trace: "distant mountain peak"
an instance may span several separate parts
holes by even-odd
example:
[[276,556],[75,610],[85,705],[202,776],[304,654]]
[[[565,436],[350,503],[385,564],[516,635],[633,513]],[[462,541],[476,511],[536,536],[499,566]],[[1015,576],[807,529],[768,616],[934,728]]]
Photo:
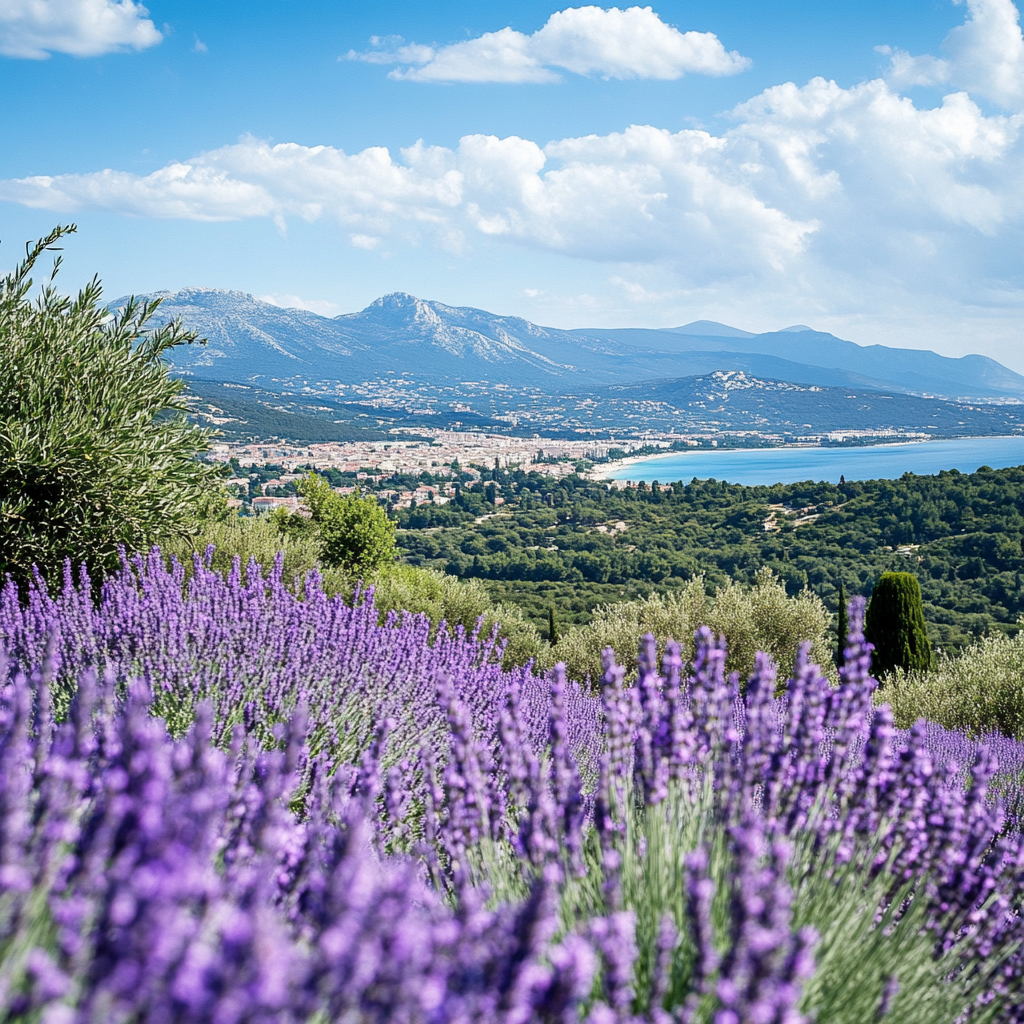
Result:
[[388,309],[405,309],[411,307],[417,308],[422,305],[431,305],[415,296],[405,292],[398,291],[381,296],[370,303],[367,309],[379,308]]
[[752,338],[757,335],[723,324],[708,320],[698,320],[680,327],[664,329],[671,333],[709,337],[723,337]]
[[813,332],[813,328],[803,325],[798,324],[782,329],[776,333],[796,333]]
[[159,292],[158,295],[169,297],[182,301],[217,299],[227,299],[238,302],[254,303],[260,301],[255,299],[253,295],[239,290],[190,286],[179,289],[175,292]]

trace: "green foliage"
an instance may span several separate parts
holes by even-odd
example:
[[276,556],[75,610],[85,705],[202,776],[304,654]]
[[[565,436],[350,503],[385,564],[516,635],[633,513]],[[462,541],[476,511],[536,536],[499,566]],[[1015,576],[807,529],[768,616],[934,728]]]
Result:
[[392,611],[398,613],[405,611],[426,614],[435,627],[444,622],[450,630],[460,626],[469,633],[479,627],[484,636],[490,636],[497,626],[499,642],[505,644],[504,666],[510,668],[532,661],[544,669],[554,663],[548,649],[539,632],[515,606],[495,605],[485,587],[478,580],[461,581],[454,577],[430,570],[395,563],[380,571],[372,581],[375,588],[375,604],[383,616]]
[[283,555],[283,578],[286,584],[298,589],[304,576],[318,564],[320,546],[319,539],[313,531],[304,532],[282,530],[280,518],[275,515],[239,517],[232,512],[229,518],[199,524],[195,533],[163,547],[165,554],[176,556],[180,561],[189,562],[196,553],[204,557],[208,547],[213,545],[211,566],[221,572],[230,571],[235,558],[239,558],[243,571],[251,560],[265,568],[272,566],[278,553]]
[[920,585],[914,574],[902,572],[888,572],[881,576],[872,594],[865,618],[865,636],[875,647],[872,659],[873,673],[879,677],[899,668],[906,672],[926,669],[931,666],[932,654],[924,618]]
[[600,679],[602,650],[612,647],[620,664],[634,664],[640,637],[649,632],[656,636],[660,656],[668,639],[677,640],[687,661],[693,656],[694,634],[699,626],[706,625],[728,640],[727,668],[746,676],[753,668],[755,652],[764,651],[770,655],[783,674],[792,668],[794,653],[801,642],[811,642],[812,659],[827,665],[831,652],[829,632],[830,617],[820,599],[807,591],[790,598],[781,582],[768,570],[761,570],[751,587],[730,581],[717,588],[713,599],[707,595],[704,580],[698,577],[682,587],[639,600],[599,607],[590,623],[564,633],[552,652],[555,661],[565,661],[570,679]]
[[112,319],[100,303],[101,287],[95,278],[72,299],[60,294],[54,284],[60,258],[34,303],[27,298],[33,283],[30,275],[38,259],[74,228],[59,227],[27,250],[26,259],[0,283],[0,573],[25,581],[35,565],[52,580],[68,557],[98,575],[118,564],[120,545],[136,550],[185,533],[208,494],[216,471],[195,458],[207,446],[209,433],[187,423],[181,381],[170,377],[164,355],[175,346],[197,340],[176,322],[152,330],[148,325],[159,304],[131,302]]
[[322,556],[326,565],[339,569],[353,577],[368,577],[395,559],[395,526],[373,496],[363,498],[358,492],[341,498],[322,477],[310,472],[302,481],[299,488],[320,535]]
[[[505,644],[504,666],[511,667],[532,661],[542,670],[564,660],[571,678],[582,680],[600,677],[602,649],[611,645],[622,663],[633,664],[640,636],[653,631],[662,650],[667,639],[677,638],[688,657],[692,652],[694,631],[705,624],[727,637],[730,643],[729,668],[749,673],[756,650],[766,650],[785,672],[789,670],[797,643],[810,640],[814,658],[829,653],[828,615],[819,599],[806,592],[790,599],[782,585],[766,570],[759,574],[752,588],[730,582],[718,588],[713,600],[706,595],[703,580],[691,581],[686,587],[641,600],[601,607],[587,626],[559,630],[553,607],[545,635],[514,605],[497,602],[481,580],[463,580],[437,571],[396,563],[388,563],[362,577],[364,585],[375,587],[375,603],[383,619],[389,612],[425,613],[435,627],[444,622],[450,630],[462,626],[468,633],[479,627],[488,636],[497,627],[499,641]],[[352,595],[355,581],[350,572],[321,566],[322,539],[315,519],[278,510],[268,515],[207,523],[200,533],[168,551],[184,560],[214,544],[213,566],[225,572],[237,556],[244,567],[251,559],[266,567],[272,564],[279,550],[283,553],[285,582],[298,589],[305,574],[314,567],[321,568],[325,592]]]
[[556,620],[555,610],[552,605],[548,611],[548,640],[549,644],[554,645],[558,644],[559,636]]
[[1001,635],[987,636],[961,652],[940,657],[933,671],[896,671],[889,677],[878,699],[892,705],[896,726],[907,729],[921,717],[936,722],[947,728],[976,736],[997,731],[1024,741],[1024,631],[1011,638]]
[[807,586],[836,613],[839,579],[849,594],[869,595],[881,573],[895,569],[914,573],[920,582],[930,640],[944,649],[965,646],[994,627],[1011,631],[1024,608],[1024,467],[967,474],[951,471],[929,476],[906,474],[899,479],[833,484],[823,481],[749,488],[706,479],[652,489],[609,489],[605,483],[571,476],[557,481],[534,472],[488,470],[484,475],[501,483],[501,514],[476,522],[488,509],[481,495],[466,491],[432,518],[419,508],[400,514],[402,556],[411,563],[484,580],[497,600],[518,604],[542,631],[552,602],[562,626],[587,623],[597,607],[616,601],[649,596],[654,590],[680,587],[697,574],[716,586],[730,579],[751,584],[759,568],[770,567],[792,597]]

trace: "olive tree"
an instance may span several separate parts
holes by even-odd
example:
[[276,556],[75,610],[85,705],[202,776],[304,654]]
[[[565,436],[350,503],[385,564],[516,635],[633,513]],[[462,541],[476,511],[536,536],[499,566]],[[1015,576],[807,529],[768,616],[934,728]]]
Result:
[[0,572],[23,582],[36,566],[47,579],[56,577],[66,558],[100,574],[119,563],[119,548],[138,549],[185,532],[213,483],[214,470],[196,458],[207,446],[210,433],[187,422],[182,381],[171,376],[164,356],[172,347],[197,340],[177,322],[150,328],[158,302],[131,301],[113,316],[101,303],[101,285],[96,277],[73,298],[60,294],[54,283],[61,257],[32,300],[32,271],[40,257],[76,227],[59,227],[26,250],[26,259],[0,282]]

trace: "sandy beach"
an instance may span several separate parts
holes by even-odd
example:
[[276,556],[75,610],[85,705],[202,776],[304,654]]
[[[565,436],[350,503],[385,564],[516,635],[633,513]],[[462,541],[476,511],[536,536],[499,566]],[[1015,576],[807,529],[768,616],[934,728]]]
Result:
[[623,479],[629,480],[629,477],[613,476],[641,462],[645,463],[674,456],[678,457],[682,453],[678,451],[671,451],[655,455],[647,455],[627,458],[616,460],[596,466],[588,472],[587,477],[594,480]]

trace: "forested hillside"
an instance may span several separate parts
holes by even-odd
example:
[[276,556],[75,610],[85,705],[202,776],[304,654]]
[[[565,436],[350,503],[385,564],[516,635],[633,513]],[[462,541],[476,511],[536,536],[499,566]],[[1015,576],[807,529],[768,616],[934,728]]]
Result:
[[[995,626],[1011,630],[1024,608],[1024,556],[1022,552],[1024,467],[1020,468],[967,474],[951,471],[932,476],[905,475],[899,480],[744,487],[709,480],[620,490],[575,476],[557,482],[534,473],[494,471],[443,507],[425,506],[399,512],[400,541],[406,560],[464,577],[481,577],[498,598],[520,604],[541,626],[551,604],[564,622],[585,621],[595,605],[680,584],[701,573],[711,586],[732,578],[751,582],[757,570],[766,565],[783,578],[790,594],[808,586],[834,609],[840,580],[850,593],[869,594],[878,575],[891,567],[913,572],[920,578],[931,639],[941,647],[959,646]],[[494,507],[487,493],[503,495],[507,504]]]

